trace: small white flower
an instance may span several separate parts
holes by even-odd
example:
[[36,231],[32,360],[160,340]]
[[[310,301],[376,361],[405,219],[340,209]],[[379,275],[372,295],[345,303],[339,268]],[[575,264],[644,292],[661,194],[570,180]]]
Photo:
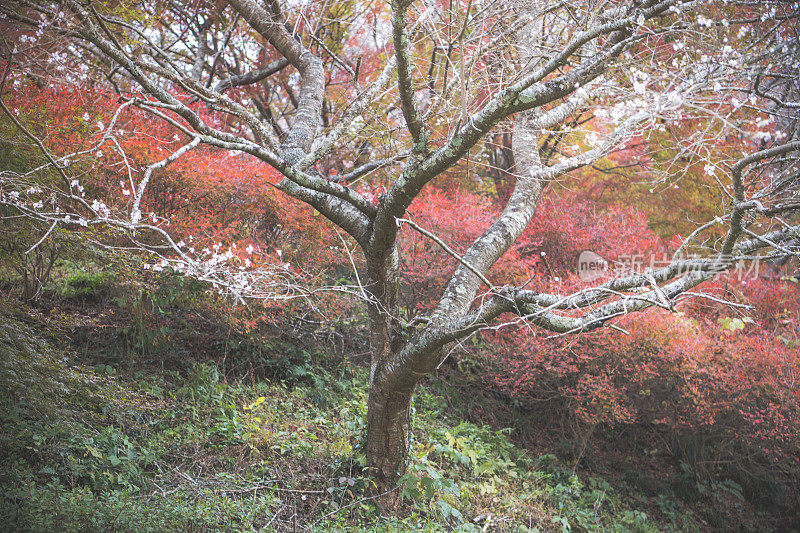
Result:
[[704,170],[705,174],[711,176],[715,176],[717,167],[713,164],[709,163],[704,166]]
[[101,131],[105,129],[105,127],[103,121],[98,121],[97,126]]
[[713,25],[713,21],[709,19],[702,15],[698,15],[697,20],[698,24],[706,27],[709,28]]
[[245,250],[247,254],[252,254],[254,250],[254,248],[252,245],[248,245]]

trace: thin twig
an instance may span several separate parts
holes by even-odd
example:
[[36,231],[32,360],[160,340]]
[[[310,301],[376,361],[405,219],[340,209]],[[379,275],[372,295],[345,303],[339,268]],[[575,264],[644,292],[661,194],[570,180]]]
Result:
[[450,255],[460,262],[476,275],[484,283],[493,291],[496,291],[496,287],[475,267],[463,258],[453,250],[437,236],[421,227],[409,219],[401,218],[397,218],[398,222],[407,224],[423,235],[429,238],[435,242]]
[[55,228],[59,220],[54,220],[51,226],[39,240],[24,253],[27,255],[34,251],[42,242],[44,242],[51,233]]
[[41,140],[24,127],[0,98],[0,107],[9,117],[16,126],[29,138],[38,146],[48,160],[55,168],[64,181],[67,186],[70,186],[70,181],[68,177],[65,173],[62,167],[59,166],[44,145]]
[[360,499],[349,504],[324,515],[310,525],[309,527],[313,527],[320,522],[325,519],[346,509],[363,502],[378,498],[385,495],[390,493],[399,489],[399,487],[395,487],[383,493]]

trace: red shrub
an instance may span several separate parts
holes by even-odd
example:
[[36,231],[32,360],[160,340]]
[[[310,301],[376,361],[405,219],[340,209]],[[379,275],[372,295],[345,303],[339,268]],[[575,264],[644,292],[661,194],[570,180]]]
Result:
[[639,315],[625,317],[617,323],[630,334],[608,329],[577,337],[542,337],[521,329],[485,334],[495,348],[489,356],[493,368],[486,375],[487,384],[519,402],[533,406],[547,405],[548,409],[587,427],[637,426],[643,431],[657,430],[678,441],[697,438],[708,439],[712,444],[704,451],[703,463],[719,465],[726,463],[739,469],[737,473],[768,471],[772,478],[796,477],[800,471],[800,396],[797,385],[800,374],[800,353],[757,327],[750,333],[733,333],[716,324],[658,310],[652,310]]

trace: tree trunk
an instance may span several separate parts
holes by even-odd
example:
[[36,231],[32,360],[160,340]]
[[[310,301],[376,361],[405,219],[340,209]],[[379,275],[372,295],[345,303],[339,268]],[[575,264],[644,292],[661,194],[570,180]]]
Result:
[[408,464],[411,429],[411,401],[413,389],[407,392],[386,391],[371,385],[368,402],[366,458],[368,469],[375,483],[373,490],[378,506],[382,512],[394,512],[400,504],[398,480],[406,471]]
[[387,379],[387,372],[392,366],[392,359],[404,342],[398,318],[398,297],[399,284],[398,269],[399,257],[396,247],[392,246],[382,254],[366,254],[369,274],[367,289],[371,297],[368,301],[368,313],[370,321],[371,367],[367,413],[366,461],[368,472],[374,483],[370,491],[381,512],[394,512],[400,503],[397,481],[405,473],[408,463],[411,423],[411,399],[416,381],[412,373],[406,374],[403,379]]

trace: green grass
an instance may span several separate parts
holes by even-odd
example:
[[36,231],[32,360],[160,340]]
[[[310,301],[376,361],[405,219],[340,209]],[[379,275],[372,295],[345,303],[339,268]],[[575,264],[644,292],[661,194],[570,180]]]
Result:
[[[363,369],[328,371],[308,363],[286,374],[303,379],[243,383],[225,381],[211,363],[193,363],[183,373],[155,368],[119,371],[106,364],[87,368],[43,340],[48,334],[7,315],[0,322],[0,486],[0,522],[10,529],[24,531],[213,531],[295,531],[372,531],[479,531],[488,524],[491,531],[649,531],[670,529],[670,524],[656,524],[642,512],[632,508],[604,479],[581,479],[551,456],[532,457],[509,441],[508,433],[449,418],[442,394],[422,386],[415,398],[411,464],[401,483],[403,507],[397,517],[379,516],[367,495],[370,480],[363,475],[363,443],[367,375]],[[680,530],[692,526],[684,520]]]

